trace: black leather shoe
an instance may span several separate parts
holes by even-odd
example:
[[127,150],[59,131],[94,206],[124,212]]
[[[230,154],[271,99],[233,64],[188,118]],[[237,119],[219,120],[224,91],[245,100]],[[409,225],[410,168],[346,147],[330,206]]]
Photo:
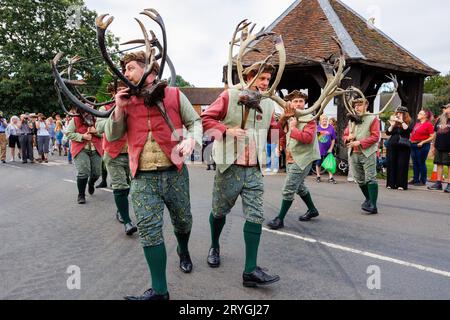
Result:
[[378,214],[378,210],[376,206],[375,206],[370,203],[368,207],[363,211],[365,211],[370,215],[374,215]]
[[369,212],[370,210],[371,205],[370,200],[367,200],[362,204],[361,209],[364,211]]
[[253,272],[249,274],[245,273],[243,273],[243,286],[246,287],[253,287],[269,285],[274,283],[280,280],[280,277],[277,275],[270,275],[265,272],[262,268],[258,267]]
[[78,195],[78,199],[77,200],[78,204],[86,204],[86,202],[85,195]]
[[281,229],[284,228],[284,223],[281,219],[277,217],[278,218],[276,218],[268,223],[267,225],[270,229],[275,230]]
[[152,301],[160,300],[158,301],[166,300],[170,300],[170,297],[168,291],[167,293],[163,295],[159,295],[155,293],[153,289],[149,289],[141,296],[125,296],[124,298],[125,300],[134,301],[149,301],[154,300]]
[[100,189],[101,188],[107,188],[107,182],[103,180],[94,188]]
[[212,248],[211,248],[208,255],[207,261],[208,265],[212,268],[218,268],[220,265],[220,249]]
[[138,231],[136,225],[135,227],[132,223],[128,223],[126,224],[125,225],[125,232],[127,236],[131,236]]
[[316,210],[308,210],[308,211],[305,215],[300,217],[299,220],[300,221],[305,222],[310,221],[310,220],[319,216],[319,212]]
[[90,195],[93,195],[95,192],[95,183],[93,183],[89,182],[88,187],[88,191]]
[[178,254],[180,258],[180,268],[182,272],[188,274],[192,272],[193,266],[190,256],[189,252],[185,253],[181,253],[183,254],[178,253]]
[[117,219],[119,223],[124,224],[124,222],[118,210],[116,213],[116,219]]

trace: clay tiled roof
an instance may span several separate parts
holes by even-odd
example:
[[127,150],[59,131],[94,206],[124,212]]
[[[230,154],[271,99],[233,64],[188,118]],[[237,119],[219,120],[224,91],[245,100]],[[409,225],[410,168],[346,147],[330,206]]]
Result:
[[[297,0],[267,29],[282,35],[285,43],[287,54],[287,65],[293,66],[297,65],[304,66],[315,64],[322,59],[338,52],[338,47],[331,37],[336,37],[342,42],[347,59],[351,61],[377,66],[392,70],[430,75],[438,74],[438,72],[403,48],[379,30],[371,26],[360,16],[338,0]],[[248,65],[256,61],[264,59],[274,48],[267,39],[257,43],[255,47],[261,50],[263,54],[253,53],[249,54],[243,62]]]
[[204,106],[212,104],[225,89],[223,88],[179,88],[186,96],[190,102],[194,105],[199,105]]

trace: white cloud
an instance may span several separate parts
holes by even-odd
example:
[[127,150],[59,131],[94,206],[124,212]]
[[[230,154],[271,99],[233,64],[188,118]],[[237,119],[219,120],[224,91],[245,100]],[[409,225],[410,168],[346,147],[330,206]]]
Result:
[[[99,13],[109,13],[116,18],[110,28],[113,33],[124,41],[141,38],[140,30],[133,18],[138,17],[141,10],[150,6],[158,10],[164,18],[168,34],[168,43],[169,54],[174,62],[178,73],[188,81],[198,86],[222,86],[222,67],[227,61],[228,44],[236,24],[246,17],[261,26],[267,26],[279,16],[293,1],[289,0],[250,0],[244,1],[192,0],[188,1],[162,0],[154,0],[150,3],[146,0],[138,0],[129,2],[112,0],[103,1],[97,0],[86,0],[86,5]],[[450,72],[450,61],[448,53],[450,49],[450,25],[447,21],[447,14],[450,10],[450,2],[446,0],[434,0],[426,2],[418,0],[373,0],[369,1],[351,0],[344,0],[345,3],[366,18],[375,17],[376,23],[383,31],[400,44],[433,67],[445,73]],[[142,20],[147,27],[159,32],[156,25],[142,15]]]

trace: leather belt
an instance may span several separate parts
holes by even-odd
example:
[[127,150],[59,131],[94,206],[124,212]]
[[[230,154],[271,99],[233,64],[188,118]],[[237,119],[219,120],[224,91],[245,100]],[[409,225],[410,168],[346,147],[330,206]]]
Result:
[[175,171],[178,170],[177,166],[173,165],[174,166],[166,167],[160,167],[155,170],[145,171],[137,171],[137,175],[142,175],[151,174],[157,172]]

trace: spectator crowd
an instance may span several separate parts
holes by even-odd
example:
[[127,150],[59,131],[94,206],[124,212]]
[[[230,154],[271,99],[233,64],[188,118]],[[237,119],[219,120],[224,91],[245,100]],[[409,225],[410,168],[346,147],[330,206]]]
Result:
[[[450,194],[450,173],[447,177],[447,185],[444,189],[445,167],[450,170],[450,104],[441,107],[441,114],[435,116],[430,110],[421,110],[418,114],[417,119],[412,119],[407,108],[403,107],[398,107],[388,121],[386,132],[387,140],[384,144],[387,148],[386,157],[387,174],[386,179],[386,188],[396,190],[407,190],[410,186],[423,187],[427,186],[429,190],[440,190]],[[73,163],[70,148],[70,141],[66,135],[71,116],[62,117],[57,113],[51,117],[47,117],[42,114],[27,113],[6,119],[0,110],[0,162],[7,163],[7,148],[9,147],[9,162],[20,161],[24,164],[29,163],[49,163],[49,154],[67,158],[68,163]],[[318,183],[322,182],[322,175],[324,171],[321,164],[330,153],[336,156],[339,143],[337,132],[337,120],[323,115],[317,125],[317,130],[321,159],[316,162],[312,170]],[[286,155],[283,147],[278,142],[268,142],[267,150],[266,174],[276,174],[285,170],[286,166]],[[208,170],[217,168],[211,156],[211,144],[214,140],[206,137],[203,144],[204,149],[209,146],[208,151],[203,154]],[[436,172],[436,181],[429,181],[430,173],[426,163],[432,156]],[[333,172],[328,172],[328,183],[337,184]],[[409,179],[410,167],[412,167],[413,177]]]

